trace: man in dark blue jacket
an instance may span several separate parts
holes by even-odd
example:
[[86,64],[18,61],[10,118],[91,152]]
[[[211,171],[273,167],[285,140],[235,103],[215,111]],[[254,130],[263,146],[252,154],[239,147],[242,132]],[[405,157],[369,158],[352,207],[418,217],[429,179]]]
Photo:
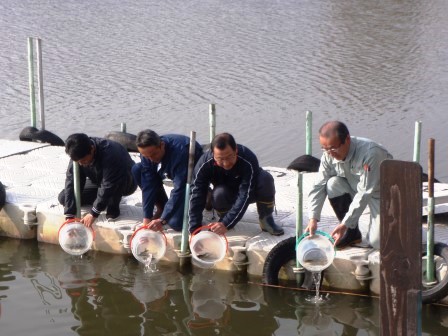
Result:
[[[142,190],[143,206],[143,224],[148,225],[149,228],[155,231],[159,231],[163,230],[163,225],[167,224],[173,229],[177,231],[181,231],[182,227],[185,199],[185,193],[188,169],[189,147],[190,140],[187,136],[171,134],[160,136],[152,130],[147,129],[140,132],[137,136],[136,143],[141,156],[141,163],[135,165],[132,170],[133,175],[135,180]],[[163,179],[166,177],[173,180],[174,187],[168,199],[163,186]],[[195,163],[200,158],[203,152],[202,147],[196,141],[195,152]],[[158,207],[155,214],[154,211],[154,206]]]
[[111,220],[117,218],[120,214],[119,206],[122,196],[130,195],[136,190],[137,186],[132,177],[131,170],[134,163],[126,149],[120,144],[116,142],[100,138],[88,137],[86,134],[80,133],[69,135],[65,143],[65,150],[71,159],[66,174],[65,189],[60,193],[58,198],[60,203],[65,206],[64,213],[67,218],[74,218],[76,214],[76,204],[74,196],[74,188],[73,161],[78,162],[80,166],[81,205],[92,205],[90,212],[81,220],[86,226],[90,227],[101,212],[107,208],[106,214],[106,218]]
[[211,230],[219,234],[223,234],[236,225],[242,218],[250,203],[256,202],[261,229],[273,235],[282,235],[285,231],[275,223],[273,216],[275,197],[275,189],[273,177],[267,172],[260,168],[255,154],[244,145],[237,145],[232,135],[228,133],[223,133],[216,136],[212,142],[211,149],[202,156],[195,167],[189,213],[190,217],[189,229],[191,233],[202,224],[202,213],[205,207],[209,185],[213,184],[212,201],[212,206],[218,212],[219,218],[218,222],[211,223]]

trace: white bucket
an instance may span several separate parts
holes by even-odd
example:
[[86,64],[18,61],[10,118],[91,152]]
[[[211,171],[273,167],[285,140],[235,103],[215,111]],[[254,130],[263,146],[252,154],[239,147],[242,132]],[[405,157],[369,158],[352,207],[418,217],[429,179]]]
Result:
[[148,265],[152,263],[156,263],[165,255],[166,249],[166,236],[162,233],[151,230],[146,227],[142,227],[135,231],[131,238],[130,245],[132,253],[137,260],[145,265]]
[[[193,231],[192,237],[190,241],[190,250],[192,254],[193,262],[196,265],[203,268],[210,268],[214,266],[218,262],[224,259],[227,251],[227,241],[225,237],[210,231],[202,231],[196,234],[195,235]],[[201,230],[209,228],[207,227],[202,227]]]
[[58,233],[58,237],[59,243],[63,250],[68,253],[72,255],[81,255],[88,251],[91,247],[94,239],[93,229],[87,227],[81,223],[75,220],[69,220],[64,223],[60,228]]
[[314,235],[310,236],[308,232],[302,235],[299,239],[296,248],[296,256],[299,263],[306,269],[312,272],[321,272],[333,263],[335,252],[334,241],[326,232],[316,231]]

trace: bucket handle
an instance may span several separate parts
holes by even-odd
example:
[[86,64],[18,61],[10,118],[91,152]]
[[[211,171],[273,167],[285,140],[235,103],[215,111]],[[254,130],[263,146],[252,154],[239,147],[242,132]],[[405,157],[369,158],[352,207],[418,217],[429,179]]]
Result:
[[[333,237],[331,237],[328,233],[321,231],[317,230],[316,232],[315,230],[315,234],[319,234],[329,239],[334,246],[334,241]],[[300,236],[296,243],[295,249],[297,250],[297,247],[302,240],[306,237],[310,235],[310,233],[308,232],[306,232]],[[336,249],[335,252],[336,254]]]
[[[134,232],[131,237],[129,241],[129,246],[132,246],[132,240],[138,231],[144,229],[149,229],[149,225],[147,224],[142,226],[136,230]],[[163,235],[165,241],[165,245],[168,245],[167,240],[167,238],[164,232],[162,231],[154,231],[160,233]],[[151,231],[153,231],[152,229]]]
[[[59,227],[58,232],[58,238],[60,233],[60,232],[63,226],[67,225],[71,223],[78,222],[82,221],[81,220],[80,218],[69,218]],[[95,239],[95,231],[91,228],[93,227],[85,227],[91,230],[93,238],[94,241]]]
[[[190,237],[189,244],[191,244],[191,241],[194,235],[198,233],[199,231],[204,230],[209,230],[211,229],[211,225],[210,224],[196,228],[191,234]],[[222,237],[225,241],[226,245],[226,254],[228,251],[228,241],[225,235],[223,234],[218,236]]]

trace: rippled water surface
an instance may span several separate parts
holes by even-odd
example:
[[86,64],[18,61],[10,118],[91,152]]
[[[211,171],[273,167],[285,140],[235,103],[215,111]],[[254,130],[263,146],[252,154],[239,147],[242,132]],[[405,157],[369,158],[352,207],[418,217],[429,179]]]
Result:
[[56,1],[44,0],[1,0],[0,5],[0,69],[0,122],[3,138],[16,139],[21,129],[29,123],[29,104],[26,41],[27,36],[40,36],[43,40],[43,56],[46,127],[64,139],[71,133],[80,131],[101,136],[111,130],[119,130],[121,122],[126,122],[131,134],[149,126],[160,133],[173,132],[187,134],[194,129],[200,142],[208,142],[208,103],[217,103],[217,131],[228,131],[257,153],[263,165],[285,166],[305,151],[304,122],[306,109],[313,112],[313,147],[315,155],[320,155],[316,132],[321,123],[328,119],[341,119],[347,123],[352,134],[376,139],[388,147],[397,159],[412,161],[414,122],[423,121],[421,162],[425,169],[427,160],[427,140],[432,137],[436,140],[436,178],[448,180],[447,116],[448,102],[448,2],[441,0],[428,1],[290,0],[164,0],[75,0]]
[[[256,279],[248,283],[243,276],[210,270],[182,273],[173,265],[160,265],[157,272],[149,273],[130,256],[122,256],[90,251],[81,258],[68,255],[57,245],[39,244],[35,241],[0,238],[0,335],[32,335],[36,336],[67,335],[172,335],[220,335],[243,336],[288,335],[370,335],[380,335],[378,299],[363,296],[330,294],[326,293],[321,303],[317,305],[309,301],[316,295],[312,292],[263,287]],[[448,308],[426,305],[422,311],[422,335],[446,335],[448,324]]]

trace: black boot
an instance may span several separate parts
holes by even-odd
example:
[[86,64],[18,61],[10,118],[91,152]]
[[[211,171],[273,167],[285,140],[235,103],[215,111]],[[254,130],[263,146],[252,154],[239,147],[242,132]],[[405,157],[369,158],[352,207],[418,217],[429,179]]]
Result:
[[222,221],[224,217],[227,213],[229,211],[219,211],[215,209],[215,210],[217,214],[219,219],[218,218],[218,222],[222,222]]
[[[352,201],[352,199],[350,195],[346,193],[344,195],[329,199],[331,205],[339,221],[341,222],[348,211],[350,205]],[[346,247],[351,245],[360,243],[362,240],[362,235],[357,224],[355,228],[347,228],[346,232],[336,246],[338,249],[342,249]]]
[[279,226],[275,222],[273,216],[274,206],[274,202],[256,202],[257,209],[259,216],[259,222],[261,227],[263,231],[266,231],[275,236],[279,236],[284,234],[284,230]]

